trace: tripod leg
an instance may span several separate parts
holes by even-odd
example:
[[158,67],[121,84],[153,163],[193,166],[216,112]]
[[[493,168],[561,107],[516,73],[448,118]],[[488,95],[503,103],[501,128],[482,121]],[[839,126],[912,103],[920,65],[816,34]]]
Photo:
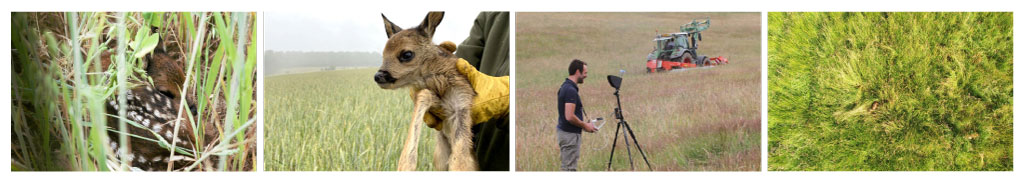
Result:
[[627,135],[628,124],[623,123],[621,124],[627,125],[626,128],[622,129],[623,133],[622,132],[624,140],[626,149],[627,149],[627,153],[630,164],[630,169],[631,171],[635,171],[635,168],[633,160],[631,153],[630,145],[629,143],[629,139]]
[[[633,139],[634,143],[642,156],[650,171],[651,170],[652,170],[651,166],[645,154],[638,143],[634,134],[631,128],[628,124],[625,124],[626,129],[632,139]],[[630,139],[623,139],[627,141]]]
[[617,126],[616,131],[615,129],[616,134],[614,134],[613,144],[608,162],[608,166],[606,171],[611,171],[610,166],[611,168],[612,160],[614,156],[615,147],[617,142],[618,133],[620,130],[622,126],[622,123],[618,123]]

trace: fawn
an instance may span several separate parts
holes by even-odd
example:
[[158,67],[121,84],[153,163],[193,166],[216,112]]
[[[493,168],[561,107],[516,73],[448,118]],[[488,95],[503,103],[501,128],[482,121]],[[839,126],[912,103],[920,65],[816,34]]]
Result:
[[424,116],[428,111],[437,114],[446,114],[447,118],[442,120],[440,129],[437,136],[436,149],[433,156],[435,168],[439,170],[473,171],[478,169],[477,161],[473,152],[470,109],[472,100],[476,94],[466,77],[457,71],[456,64],[458,59],[450,51],[433,44],[432,37],[443,16],[444,12],[430,12],[419,26],[404,30],[390,21],[382,14],[386,33],[389,38],[383,52],[383,63],[374,77],[375,82],[383,89],[394,89],[408,87],[415,91],[413,117],[409,125],[409,130],[398,163],[398,170],[403,171],[416,170],[417,146]]
[[[186,81],[182,66],[183,62],[179,54],[169,53],[162,48],[158,48],[145,57],[146,65],[145,70],[152,79],[152,85],[145,82],[135,82],[136,86],[129,89],[125,96],[116,96],[126,98],[127,106],[125,118],[141,126],[128,125],[127,131],[130,135],[158,141],[162,140],[169,144],[173,142],[175,146],[190,150],[196,149],[194,145],[207,145],[205,144],[195,144],[193,123],[189,118],[188,114],[198,115],[194,104],[195,98],[190,95],[185,95],[180,92]],[[170,150],[156,142],[138,138],[130,138],[128,146],[129,151],[126,158],[122,156],[119,142],[119,129],[117,125],[111,125],[113,130],[108,133],[111,140],[109,145],[121,161],[129,161],[132,167],[147,171],[155,171],[166,170],[169,162],[173,162],[174,167],[183,167],[197,160],[193,157],[178,153],[170,158]],[[115,122],[119,120],[116,116],[119,106],[115,97],[107,103],[108,121]],[[201,133],[208,142],[216,138],[215,127],[210,124],[203,124],[205,131]],[[183,96],[190,110],[179,114],[179,107]],[[109,58],[104,58],[104,64],[109,64]],[[178,130],[175,136],[174,128],[178,124]]]

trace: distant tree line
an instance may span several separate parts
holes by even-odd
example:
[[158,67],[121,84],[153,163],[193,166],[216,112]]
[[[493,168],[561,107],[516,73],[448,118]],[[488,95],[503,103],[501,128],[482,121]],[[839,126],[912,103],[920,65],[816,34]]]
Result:
[[316,52],[294,51],[279,51],[267,50],[264,55],[265,65],[265,71],[269,75],[283,74],[288,70],[292,68],[307,68],[312,67],[321,68],[321,70],[333,70],[337,68],[358,67],[379,67],[382,59],[380,52]]

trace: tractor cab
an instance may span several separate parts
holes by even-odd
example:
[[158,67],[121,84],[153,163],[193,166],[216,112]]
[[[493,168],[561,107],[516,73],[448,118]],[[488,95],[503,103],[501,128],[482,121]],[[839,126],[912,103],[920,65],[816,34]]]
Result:
[[689,53],[693,56],[696,52],[696,43],[693,39],[692,34],[683,32],[679,33],[675,33],[658,35],[652,41],[656,44],[652,53],[648,56],[648,60],[655,59],[679,61],[685,60],[682,57],[684,53]]

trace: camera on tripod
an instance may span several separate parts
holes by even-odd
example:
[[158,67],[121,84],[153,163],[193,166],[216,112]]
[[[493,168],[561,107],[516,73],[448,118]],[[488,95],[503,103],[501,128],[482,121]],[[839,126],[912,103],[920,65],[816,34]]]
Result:
[[[613,94],[617,97],[617,101],[618,101],[620,86],[621,86],[622,78],[618,76],[610,75],[609,74],[607,79],[610,85],[614,88],[615,88],[615,93]],[[619,104],[614,110],[614,114],[616,119],[623,120],[623,117],[621,113],[621,104]]]
[[[633,131],[624,118],[622,114],[621,100],[619,92],[622,82],[622,78],[614,75],[608,75],[607,79],[609,83],[615,90],[614,95],[616,96],[617,106],[614,111],[616,120],[618,118],[618,122],[608,163],[608,170],[611,170],[611,165],[619,135],[620,129],[622,133],[630,163],[631,170],[635,170],[630,148],[630,139],[631,139],[640,153],[648,167],[648,170],[651,170],[651,166],[645,154],[637,141]],[[620,71],[621,73],[625,71]]]

